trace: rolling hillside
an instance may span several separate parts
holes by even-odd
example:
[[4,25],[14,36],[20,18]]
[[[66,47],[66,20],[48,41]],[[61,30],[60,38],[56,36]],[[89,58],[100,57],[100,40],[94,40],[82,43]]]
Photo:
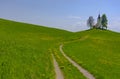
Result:
[[49,28],[41,26],[40,27],[36,25],[29,24],[16,22],[2,19],[0,19],[0,79],[49,79],[47,78],[53,79],[55,74],[54,73],[53,69],[52,60],[49,52],[49,48],[53,46],[57,41],[61,41],[63,40],[72,33],[67,31],[55,29],[53,28]]
[[75,40],[70,42],[66,42],[64,45],[64,49],[65,53],[69,56],[79,64],[83,66],[83,67],[89,71],[94,74],[94,76],[98,79],[119,79],[120,77],[120,46],[120,35],[119,33],[111,32],[113,31],[101,30],[87,30],[89,31],[85,31],[76,33],[76,35],[77,35],[81,37]]
[[65,53],[83,67],[92,73],[96,78],[97,79],[119,79],[120,77],[119,75],[120,73],[120,33],[116,33],[111,31],[105,30],[89,30],[75,33],[63,30],[61,30],[53,28],[49,28],[44,26],[40,26],[36,25],[17,22],[12,21],[3,19],[0,19],[0,79],[55,79],[55,73],[53,64],[53,60],[51,54],[54,54],[55,57],[63,74],[65,79],[86,79],[77,69],[77,68],[72,65],[61,53],[59,49],[59,45],[63,44],[63,49]]

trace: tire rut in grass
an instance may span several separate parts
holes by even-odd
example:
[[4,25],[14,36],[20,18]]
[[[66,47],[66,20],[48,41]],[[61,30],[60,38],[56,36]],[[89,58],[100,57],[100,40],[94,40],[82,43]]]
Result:
[[61,53],[62,53],[64,57],[76,67],[87,79],[95,79],[95,77],[90,73],[79,65],[74,61],[66,55],[62,49],[63,45],[60,45],[60,49],[59,47]]
[[57,79],[64,79],[64,77],[62,73],[56,60],[53,54],[52,53],[54,67],[55,68],[56,78]]

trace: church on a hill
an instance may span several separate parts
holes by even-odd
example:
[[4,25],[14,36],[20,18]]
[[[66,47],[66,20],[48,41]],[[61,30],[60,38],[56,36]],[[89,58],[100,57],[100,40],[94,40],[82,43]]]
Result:
[[94,24],[94,28],[96,28],[100,29],[102,26],[102,22],[101,24],[102,19],[100,15],[100,13],[97,18],[97,22],[95,26]]

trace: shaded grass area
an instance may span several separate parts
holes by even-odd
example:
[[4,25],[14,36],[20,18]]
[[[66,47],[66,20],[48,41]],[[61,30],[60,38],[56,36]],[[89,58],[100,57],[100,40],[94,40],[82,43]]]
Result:
[[91,31],[82,32],[77,34],[81,34],[80,35],[81,40],[72,41],[70,44],[70,42],[65,44],[63,49],[67,55],[68,55],[74,60],[84,67],[86,69],[92,73],[94,74],[97,79],[119,79],[120,77],[120,58],[119,60],[120,56],[120,35],[119,33],[115,33],[110,31],[96,30],[89,30]]

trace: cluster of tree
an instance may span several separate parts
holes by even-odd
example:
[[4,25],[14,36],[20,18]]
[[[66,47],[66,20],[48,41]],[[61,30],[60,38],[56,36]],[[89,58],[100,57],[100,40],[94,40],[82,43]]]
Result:
[[97,20],[97,23],[95,25],[94,18],[91,16],[89,17],[87,21],[87,26],[91,27],[89,28],[92,29],[94,28],[99,29],[107,29],[108,21],[106,15],[107,14],[103,14],[101,17],[99,13]]

